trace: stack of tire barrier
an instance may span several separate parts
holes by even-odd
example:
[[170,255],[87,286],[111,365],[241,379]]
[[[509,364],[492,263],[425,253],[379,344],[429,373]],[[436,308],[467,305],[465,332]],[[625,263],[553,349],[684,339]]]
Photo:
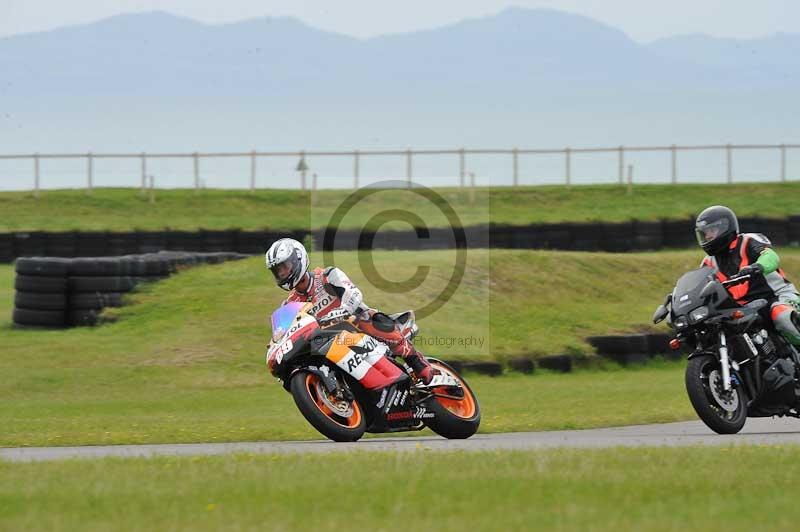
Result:
[[158,253],[112,257],[65,258],[49,257],[25,257],[17,260],[16,265],[14,323],[21,326],[56,327],[90,325],[97,324],[103,308],[122,306],[124,296],[140,283],[160,280],[183,268],[202,263],[216,264],[230,260],[243,259],[248,256],[232,252],[162,252]]
[[14,240],[14,235],[9,233],[0,233],[0,263],[7,263],[13,261],[15,257]]
[[666,356],[670,359],[681,355],[669,349],[670,335],[660,333],[652,334],[644,334],[609,336],[594,336],[588,338],[589,343],[594,347],[599,355],[613,360],[624,365],[644,362],[658,355]]
[[16,263],[15,294],[15,307],[13,311],[13,322],[18,325],[27,326],[56,327],[62,327],[66,325],[68,259],[41,257],[19,258]]

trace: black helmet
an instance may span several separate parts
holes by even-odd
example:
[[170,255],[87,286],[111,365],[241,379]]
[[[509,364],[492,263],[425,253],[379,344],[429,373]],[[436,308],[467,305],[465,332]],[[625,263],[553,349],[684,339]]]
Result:
[[695,226],[696,235],[698,242],[704,251],[709,255],[713,256],[725,251],[736,238],[739,232],[739,226],[737,218],[732,210],[724,206],[717,205],[706,208],[697,218]]

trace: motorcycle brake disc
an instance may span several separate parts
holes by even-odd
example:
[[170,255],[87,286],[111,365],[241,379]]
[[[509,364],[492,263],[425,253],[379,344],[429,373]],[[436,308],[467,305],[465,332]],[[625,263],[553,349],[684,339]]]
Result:
[[709,387],[713,397],[720,407],[727,412],[734,412],[738,409],[739,403],[739,394],[732,389],[728,391],[723,390],[722,376],[720,372],[715,369],[709,375]]

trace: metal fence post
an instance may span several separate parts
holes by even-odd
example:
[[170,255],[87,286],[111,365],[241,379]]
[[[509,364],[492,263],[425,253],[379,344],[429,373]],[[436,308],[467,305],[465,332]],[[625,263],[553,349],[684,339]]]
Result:
[[194,183],[194,190],[197,194],[199,190],[199,155],[197,152],[193,152],[193,161]]
[[300,158],[299,167],[301,175],[301,190],[305,191],[307,189],[306,182],[306,175],[308,167],[305,161],[305,152],[303,149],[299,154]]
[[141,168],[141,188],[140,195],[143,196],[146,194],[147,182],[147,171],[146,154],[141,152],[140,156]]
[[360,159],[360,154],[358,149],[353,152],[354,162],[354,171],[353,169],[354,177],[354,189],[359,189]]
[[726,144],[726,151],[727,173],[727,183],[730,184],[733,182],[732,161],[732,149],[730,144]]
[[632,195],[633,191],[633,165],[628,165],[627,184],[627,195]]
[[464,182],[465,178],[465,151],[463,147],[459,151],[459,179],[460,179],[459,183],[461,188],[463,188],[465,184]]
[[91,151],[87,155],[87,189],[86,194],[90,196],[92,191],[93,185],[93,157]]
[[252,150],[250,156],[251,167],[250,180],[250,192],[253,193],[255,192],[256,174],[256,150]]
[[618,177],[620,185],[624,184],[624,147],[619,145],[618,152]]
[[571,150],[568,146],[565,150],[565,175],[566,185],[569,186],[571,185]]
[[672,184],[677,184],[677,153],[676,146],[673,144],[670,149],[671,153],[671,180]]
[[37,152],[34,156],[34,196],[37,200],[39,198],[40,182],[40,160],[39,155]]
[[413,173],[412,166],[412,153],[410,148],[406,150],[406,169],[407,187],[411,189]]
[[515,146],[512,151],[513,165],[513,185],[515,188],[518,187],[518,150]]
[[312,180],[311,199],[310,199],[312,207],[316,205],[316,199],[317,187],[318,177],[316,172],[315,171],[312,175]]
[[780,147],[780,178],[781,182],[786,182],[786,147],[783,143]]
[[474,206],[475,200],[475,176],[474,172],[470,172],[470,190],[469,194],[470,204]]

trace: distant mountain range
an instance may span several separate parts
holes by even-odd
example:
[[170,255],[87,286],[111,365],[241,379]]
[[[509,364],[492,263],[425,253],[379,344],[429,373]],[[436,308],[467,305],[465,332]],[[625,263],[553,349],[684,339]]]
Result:
[[492,99],[586,85],[608,88],[674,90],[792,87],[800,84],[800,35],[781,34],[758,40],[717,39],[700,35],[679,36],[645,44],[636,43],[619,30],[585,17],[551,10],[510,8],[493,16],[467,20],[438,29],[366,39],[358,39],[312,28],[292,18],[261,18],[231,24],[208,25],[161,12],[117,16],[90,24],[0,39],[0,98],[48,95],[61,97],[124,94],[138,98],[193,95],[225,99],[249,95],[273,97],[289,101],[323,101],[328,98],[377,99],[410,95],[449,99],[458,94],[484,95]]
[[[717,39],[700,35],[672,37],[643,45],[619,30],[585,17],[556,11],[513,9],[435,29],[363,39],[318,30],[292,18],[260,18],[231,24],[209,25],[160,12],[116,16],[90,24],[0,39],[0,153],[69,152],[211,151],[399,148],[616,146],[725,143],[796,143],[800,70],[800,36],[781,34],[754,40]],[[723,158],[713,153],[681,154],[680,176],[720,175]],[[78,183],[85,170],[79,161],[48,161],[43,164],[44,182]],[[775,175],[776,155],[751,151],[752,169],[748,174],[745,154],[735,154],[737,176]],[[574,157],[575,177],[617,176],[616,159]],[[0,186],[29,186],[31,161],[0,161]],[[520,161],[520,172],[553,178],[564,173],[561,158],[531,157]],[[129,183],[139,171],[125,161],[97,160],[97,173],[112,183]],[[470,158],[467,166],[479,176],[509,176],[510,162],[504,157]],[[341,176],[341,184],[351,184],[352,161],[329,158],[309,163],[320,176]],[[668,159],[660,152],[649,159],[628,157],[640,177],[669,175]],[[361,172],[386,177],[405,176],[404,161],[364,159]],[[443,159],[418,157],[413,171],[451,177],[454,164]],[[176,184],[186,183],[184,162],[164,160],[162,168],[151,164],[162,185],[173,174]],[[259,160],[259,171],[281,176],[295,167]],[[230,168],[219,166],[219,174],[247,175],[248,168],[237,168],[232,160]],[[796,167],[798,150],[787,155],[790,174]],[[211,162],[203,162],[204,179],[214,171]]]

